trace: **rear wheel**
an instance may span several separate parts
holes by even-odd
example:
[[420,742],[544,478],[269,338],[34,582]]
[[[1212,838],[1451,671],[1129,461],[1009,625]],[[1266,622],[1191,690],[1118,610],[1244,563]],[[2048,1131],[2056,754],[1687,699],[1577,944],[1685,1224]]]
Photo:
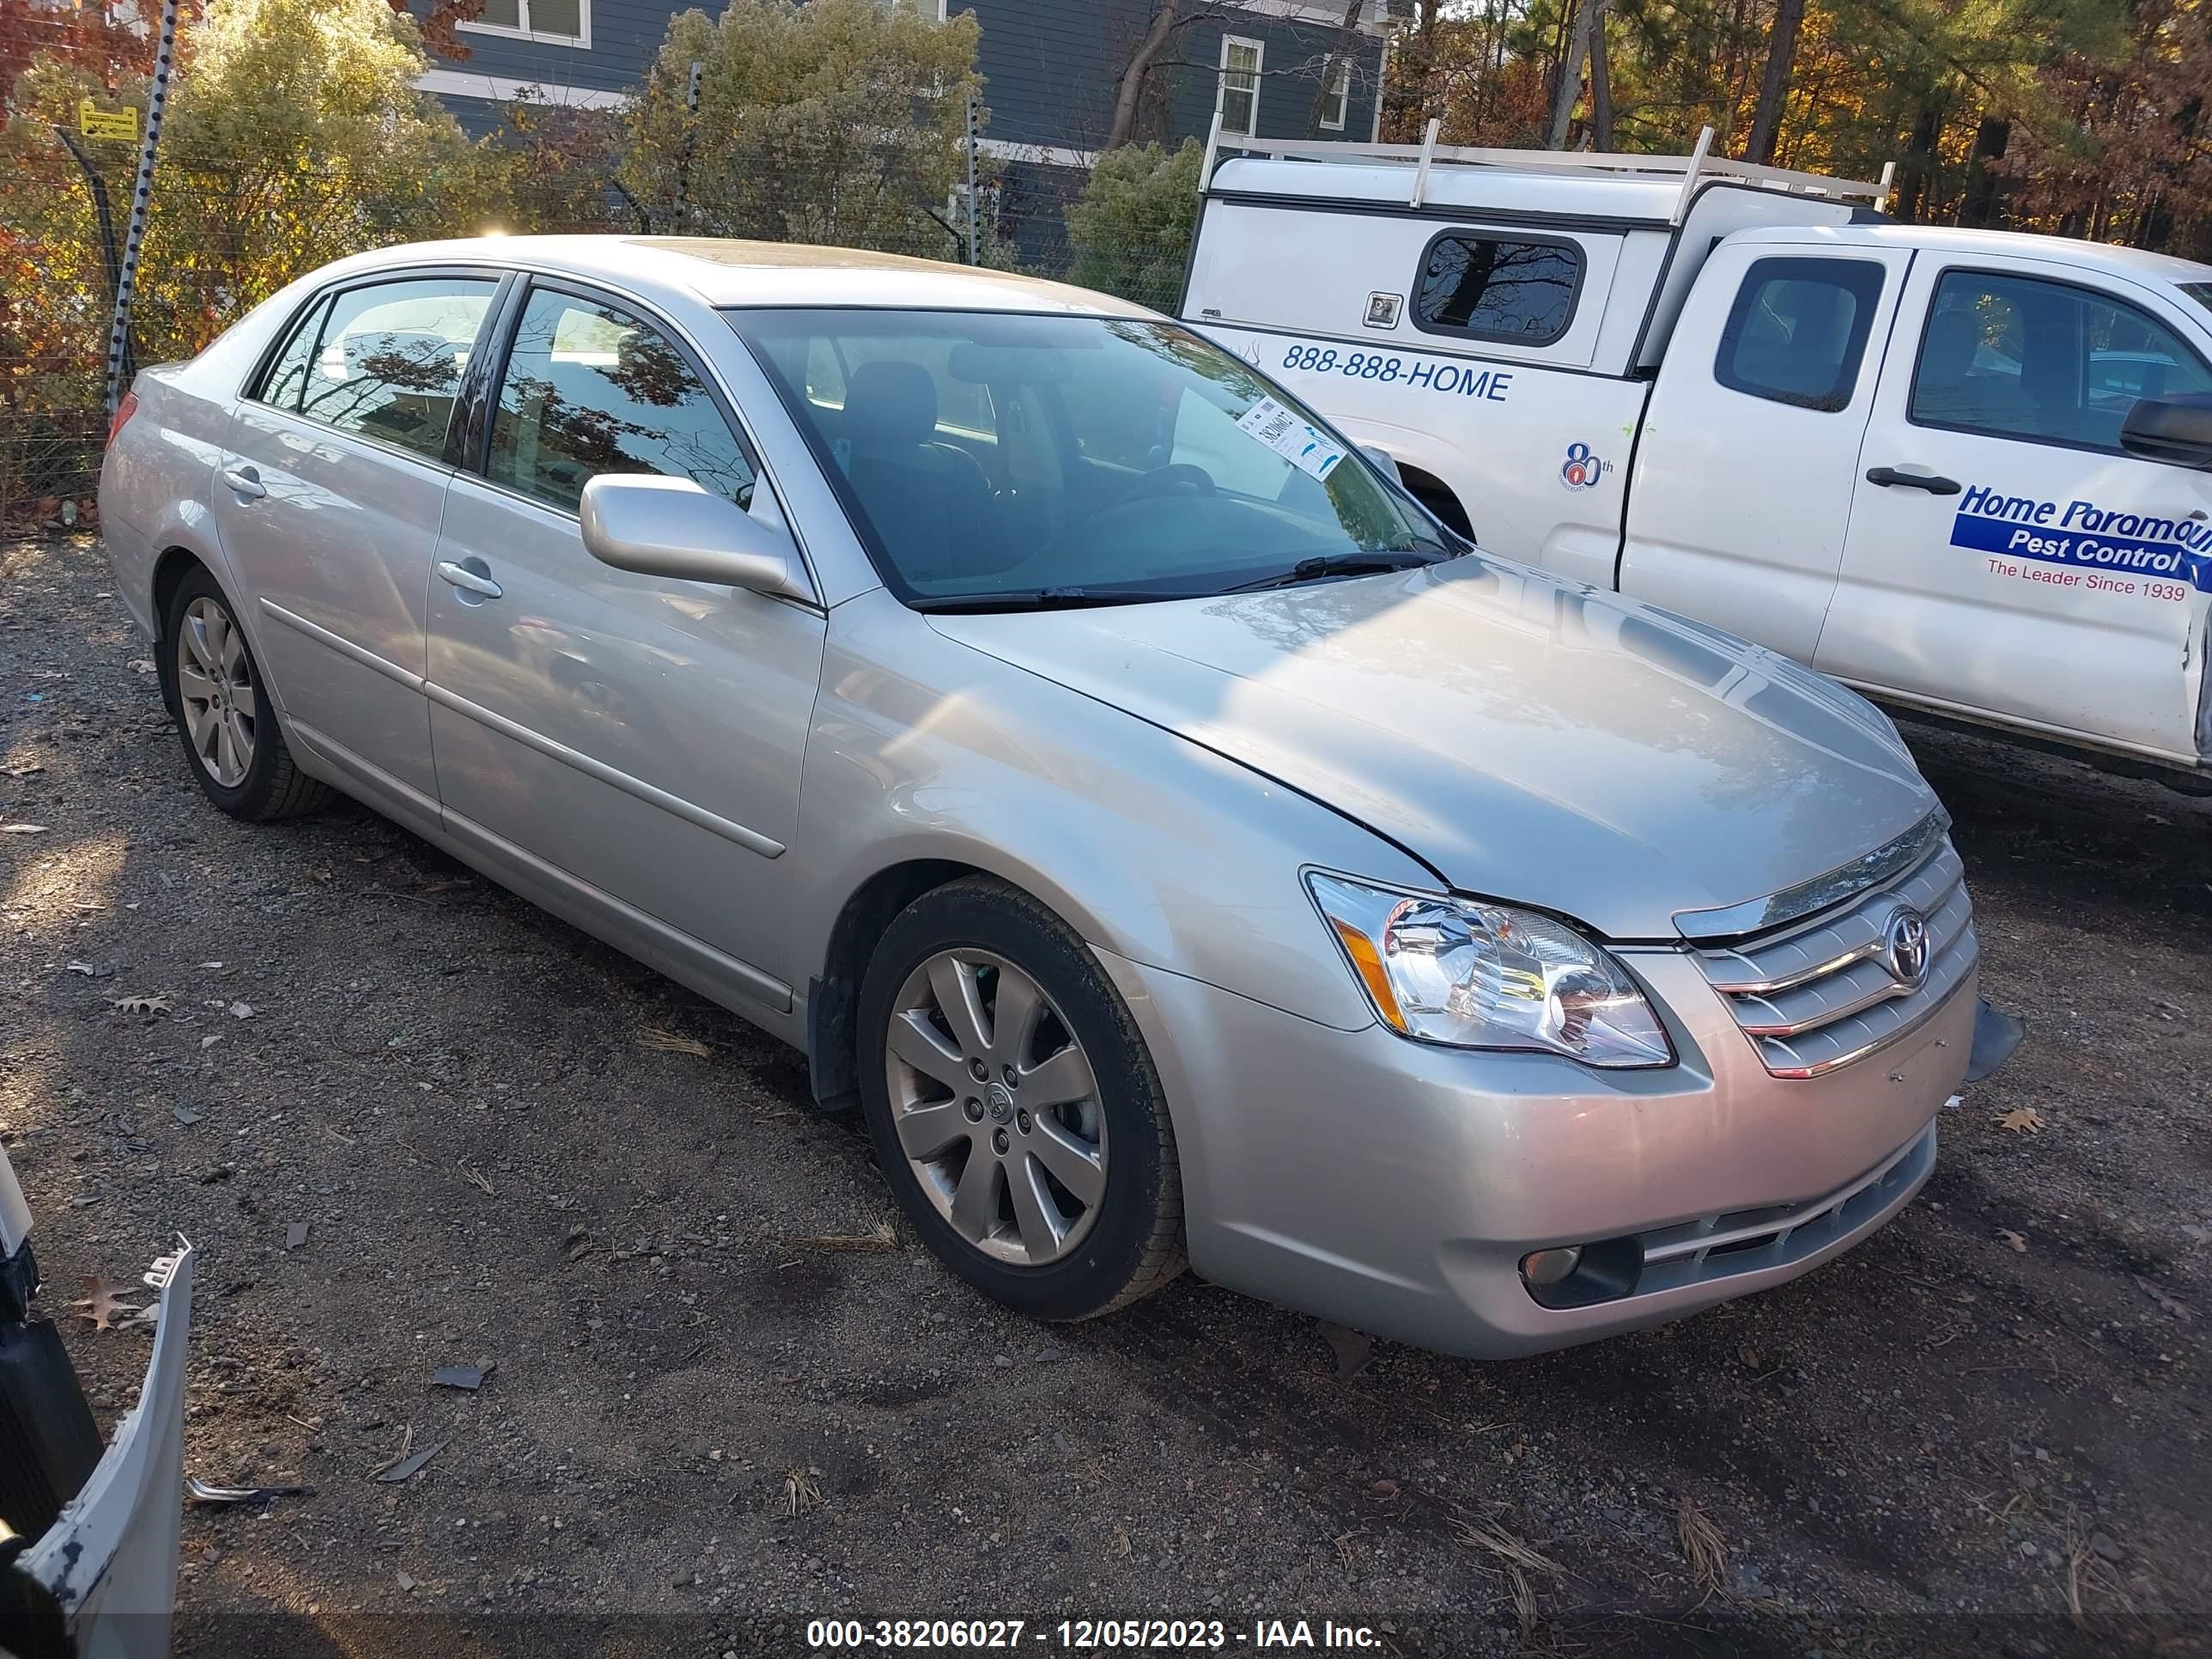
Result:
[[1091,1318],[1134,1301],[1180,1273],[1182,1203],[1173,1135],[1158,1077],[1127,1009],[1080,939],[1043,905],[1000,882],[973,877],[925,894],[892,921],[871,962],[861,994],[862,1098],[879,1161],[901,1206],[933,1250],[966,1280],[1023,1312],[1060,1321]]
[[292,760],[274,708],[228,598],[205,567],[195,567],[177,584],[165,621],[163,648],[157,657],[165,698],[178,725],[189,764],[204,791],[220,809],[240,818],[259,821],[290,816],[320,805],[328,797],[327,787],[300,772]]

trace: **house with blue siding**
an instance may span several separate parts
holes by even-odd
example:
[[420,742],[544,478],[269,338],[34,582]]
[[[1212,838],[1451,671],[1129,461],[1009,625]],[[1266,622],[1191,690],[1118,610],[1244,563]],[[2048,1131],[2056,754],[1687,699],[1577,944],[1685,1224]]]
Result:
[[[1388,0],[1361,0],[1347,12],[1348,0],[1179,0],[1177,24],[1151,62],[1134,137],[1174,143],[1188,135],[1203,138],[1218,111],[1227,136],[1372,137],[1377,125]],[[1085,167],[1109,136],[1116,88],[1162,0],[885,0],[975,15],[981,32],[978,58],[990,115],[988,149],[1033,167]],[[421,79],[475,133],[497,126],[502,106],[526,91],[550,103],[586,108],[616,106],[641,79],[660,47],[672,16],[695,8],[718,15],[725,0],[485,0],[480,18],[458,25],[470,56],[439,63]]]

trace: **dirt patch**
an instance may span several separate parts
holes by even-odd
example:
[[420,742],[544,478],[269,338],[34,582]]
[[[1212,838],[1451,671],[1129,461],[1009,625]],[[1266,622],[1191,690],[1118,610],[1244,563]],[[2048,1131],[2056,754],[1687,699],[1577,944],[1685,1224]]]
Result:
[[[46,826],[0,843],[0,1131],[34,1206],[52,1303],[94,1273],[131,1277],[179,1230],[205,1253],[194,1326],[188,1469],[214,1481],[306,1480],[315,1497],[186,1519],[179,1652],[799,1652],[811,1616],[1217,1617],[1248,1640],[1262,1618],[1382,1623],[1391,1651],[1873,1654],[2191,1651],[2212,1611],[2205,1325],[2212,1317],[2212,805],[1962,737],[1928,735],[1922,761],[1954,812],[1978,908],[1988,994],[2031,1022],[2016,1063],[1942,1121],[1942,1158],[1924,1197],[1861,1250],[1790,1286],[1674,1327],[1515,1365],[1475,1366],[1384,1344],[1347,1380],[1315,1323],[1186,1279],[1126,1316],[1075,1329],[1027,1324],[969,1294],[906,1237],[892,1250],[826,1250],[805,1241],[864,1237],[893,1213],[860,1136],[811,1115],[797,1057],[355,807],[263,830],[222,819],[191,784],[95,544],[0,548],[0,821]],[[70,1340],[104,1419],[130,1405],[146,1352],[143,1334],[84,1332]],[[399,1448],[445,1446],[403,1486],[371,1478]],[[1685,1557],[1684,1501],[1718,1534],[1720,1556]],[[428,1385],[450,1363],[495,1367],[474,1395]],[[649,1030],[706,1043],[705,1058],[645,1043]],[[167,1013],[118,1012],[123,996],[167,998]],[[1534,1550],[1552,1571],[1500,1554],[1501,1536]],[[1996,1121],[2029,1106],[2038,1133]]]

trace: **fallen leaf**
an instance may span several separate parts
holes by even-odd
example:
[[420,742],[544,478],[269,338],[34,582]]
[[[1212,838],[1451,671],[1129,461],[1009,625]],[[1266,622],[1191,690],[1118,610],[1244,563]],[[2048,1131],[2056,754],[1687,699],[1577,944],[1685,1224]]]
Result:
[[2170,1316],[2186,1322],[2193,1317],[2191,1310],[2153,1282],[2139,1275],[2134,1275],[2136,1282]]
[[711,1048],[697,1040],[658,1028],[647,1027],[635,1038],[639,1046],[655,1050],[683,1054],[702,1058],[711,1055]]
[[21,823],[0,824],[0,835],[31,836],[48,832],[46,826],[25,823]]
[[133,994],[113,1000],[111,1006],[116,1012],[142,1016],[167,1015],[173,1011],[173,999],[167,995],[154,995]]
[[96,1330],[103,1332],[115,1328],[124,1319],[139,1315],[143,1310],[139,1304],[125,1303],[119,1299],[125,1295],[135,1293],[135,1287],[93,1275],[83,1281],[87,1297],[69,1305]]
[[1999,1239],[2008,1245],[2015,1253],[2026,1254],[2029,1246],[2027,1238],[2016,1231],[2007,1229],[1999,1229],[1997,1235]]
[[1386,1478],[1378,1478],[1367,1486],[1366,1494],[1370,1499],[1379,1504],[1388,1504],[1395,1501],[1400,1497],[1401,1489],[1395,1481]]
[[1370,1335],[1333,1322],[1322,1322],[1322,1331],[1334,1355],[1337,1376],[1340,1379],[1347,1379],[1364,1370],[1372,1357],[1373,1340]]
[[1756,1371],[1760,1369],[1760,1357],[1755,1348],[1746,1344],[1739,1349],[1739,1358],[1747,1370]]
[[441,1439],[420,1451],[394,1461],[377,1472],[375,1478],[381,1482],[390,1484],[404,1482],[420,1471],[450,1441]]
[[1992,1121],[2012,1133],[2039,1134],[2045,1126],[2039,1111],[2033,1107],[2025,1106],[2013,1109],[1994,1117]]

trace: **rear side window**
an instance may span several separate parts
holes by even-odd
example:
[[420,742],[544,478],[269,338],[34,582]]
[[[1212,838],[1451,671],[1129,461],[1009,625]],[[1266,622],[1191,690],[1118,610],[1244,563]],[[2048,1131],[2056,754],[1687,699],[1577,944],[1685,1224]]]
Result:
[[510,349],[493,426],[485,475],[491,480],[563,509],[576,512],[586,482],[602,473],[650,473],[688,478],[743,507],[750,503],[756,472],[709,392],[681,352],[660,332],[625,312],[583,298],[538,288],[530,294]]
[[1837,258],[1775,258],[1756,260],[1746,274],[1723,333],[1714,373],[1719,384],[1754,397],[1811,410],[1835,412],[1848,406],[1856,383],[1884,279],[1883,267],[1876,262]]
[[271,362],[260,387],[252,395],[258,400],[292,412],[298,411],[308,367],[328,305],[327,298],[319,298],[303,314],[276,357]]
[[315,348],[305,368],[298,411],[309,418],[435,459],[441,456],[461,378],[496,286],[490,279],[453,276],[410,279],[341,291],[324,310]]
[[1425,331],[1534,346],[1552,343],[1565,334],[1573,317],[1585,264],[1580,246],[1561,239],[1515,238],[1470,231],[1451,231],[1435,237],[1425,253],[1414,305],[1414,322]]
[[1915,373],[1909,418],[1919,424],[2122,454],[2120,428],[2136,401],[2212,392],[2212,374],[2195,351],[2166,325],[2127,302],[2068,283],[1989,272],[1951,270],[1939,282]]

